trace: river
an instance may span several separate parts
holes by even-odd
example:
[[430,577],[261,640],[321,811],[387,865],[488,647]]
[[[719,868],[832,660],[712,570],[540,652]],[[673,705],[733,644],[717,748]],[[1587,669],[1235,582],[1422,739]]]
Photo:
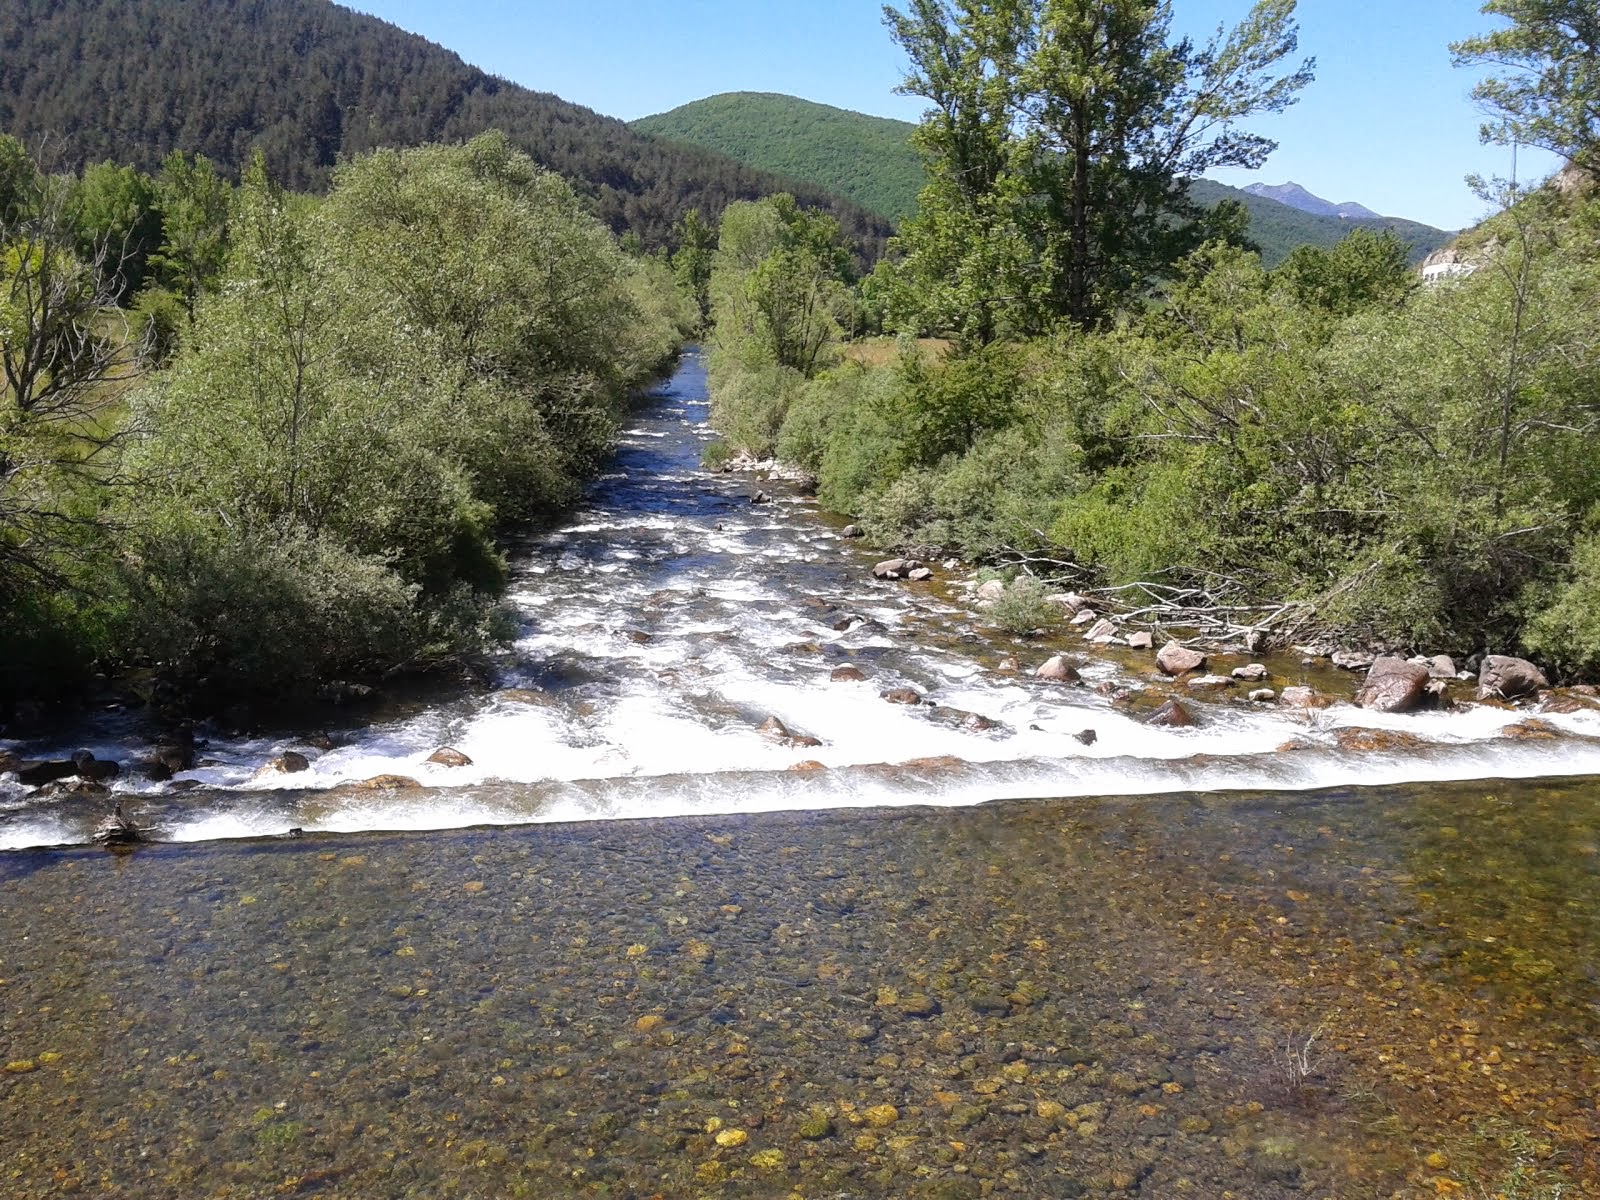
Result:
[[[1150,655],[1090,656],[1076,634],[1023,642],[995,634],[944,585],[875,582],[872,555],[789,484],[704,472],[699,461],[711,432],[703,362],[693,352],[628,426],[612,466],[566,524],[517,548],[510,598],[521,628],[497,690],[459,693],[327,730],[334,749],[317,750],[299,729],[261,737],[210,730],[195,769],[158,785],[127,771],[115,784],[137,818],[163,840],[193,841],[317,831],[416,830],[546,821],[922,803],[965,805],[1000,798],[1160,793],[1186,789],[1287,789],[1432,780],[1600,774],[1600,710],[1543,717],[1566,737],[1511,740],[1502,731],[1520,718],[1497,708],[1388,718],[1343,705],[1313,715],[1238,701],[1196,704],[1197,729],[1152,729],[1141,710],[1115,704],[1091,685],[1151,682]],[[0,777],[0,849],[85,841],[106,807],[77,797],[39,799]],[[129,721],[114,714],[69,736],[1,745],[29,758],[64,758],[79,747],[126,763],[149,751]],[[1355,677],[1303,665],[1295,655],[1270,659],[1276,688],[1304,682],[1348,693]],[[1086,686],[1070,689],[1028,678],[1029,670],[1057,650],[1079,655]],[[1405,746],[1342,751],[1336,739],[1344,726],[1406,732]],[[308,771],[261,776],[261,766],[287,749],[305,755]],[[789,745],[761,732],[771,717],[815,745]],[[383,775],[417,781],[421,789],[342,787]],[[446,768],[426,761],[444,745],[463,752],[472,765]],[[911,686],[928,701],[912,707],[884,702],[882,692]],[[834,667],[857,666],[864,681],[833,682]],[[1022,663],[1022,674],[995,669],[1010,654]],[[994,727],[975,731],[962,723],[972,712]],[[774,503],[752,505],[757,489]],[[1092,728],[1092,746],[1074,736]]]
[[[1221,695],[1193,701],[1194,729],[1151,728],[1143,718],[1162,693],[1146,654],[1087,654],[1075,633],[1011,639],[986,628],[945,578],[917,585],[873,581],[870,554],[788,484],[700,471],[708,430],[703,369],[694,355],[639,413],[581,513],[518,549],[512,598],[522,625],[495,687],[397,700],[326,729],[243,735],[208,725],[195,768],[160,784],[125,771],[113,787],[158,843],[115,854],[85,844],[109,800],[0,788],[0,1162],[0,1196],[49,1197],[626,1198],[1328,1200],[1569,1200],[1600,1195],[1600,733],[1592,712],[1529,715],[1492,707],[1383,718],[1341,703],[1310,717]],[[0,745],[31,757],[136,758],[149,747],[130,715],[111,711],[65,735]],[[1273,681],[1349,694],[1352,677],[1286,654],[1268,659]],[[1086,686],[1060,687],[1018,672],[1059,651],[1081,657]],[[304,753],[305,771],[260,774],[286,750]],[[772,717],[814,744],[784,744],[759,728]],[[1093,685],[1144,686],[1145,701],[1115,701]],[[441,745],[461,750],[471,766],[430,764]],[[926,698],[908,707],[880,695],[903,686]]]

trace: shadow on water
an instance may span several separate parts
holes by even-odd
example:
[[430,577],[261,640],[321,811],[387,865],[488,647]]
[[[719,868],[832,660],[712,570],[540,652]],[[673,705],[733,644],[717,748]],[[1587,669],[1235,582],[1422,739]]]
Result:
[[635,1197],[1320,1197],[1600,1195],[1594,1149],[1600,1093],[1600,779],[1002,803],[970,808],[764,814],[148,848],[126,858],[79,850],[0,855],[0,1033],[8,1198],[56,1196]]

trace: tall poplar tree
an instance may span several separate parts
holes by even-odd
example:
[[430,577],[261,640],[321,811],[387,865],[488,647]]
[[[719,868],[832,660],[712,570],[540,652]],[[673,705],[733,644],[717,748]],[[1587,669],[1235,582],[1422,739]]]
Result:
[[1189,181],[1212,167],[1259,167],[1276,143],[1236,127],[1250,115],[1285,110],[1312,77],[1312,60],[1290,67],[1297,45],[1294,0],[1260,0],[1242,23],[1201,45],[1171,36],[1171,0],[913,0],[907,12],[885,9],[886,22],[912,62],[901,90],[931,102],[918,139],[932,177],[918,213],[901,231],[903,296],[926,292],[925,314],[981,344],[1005,333],[1039,333],[1063,320],[1092,329],[1215,229],[1188,194]]

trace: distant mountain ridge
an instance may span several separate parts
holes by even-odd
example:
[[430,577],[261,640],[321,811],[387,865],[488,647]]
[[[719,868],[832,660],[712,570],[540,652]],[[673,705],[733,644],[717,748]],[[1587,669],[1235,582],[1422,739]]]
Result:
[[826,188],[888,219],[897,220],[910,214],[928,178],[910,139],[917,126],[907,122],[867,115],[781,94],[738,92],[716,95],[630,123],[634,131],[712,150],[757,168]]
[[1291,180],[1281,185],[1251,184],[1241,190],[1251,195],[1273,200],[1304,212],[1320,216],[1331,216],[1349,220],[1380,220],[1385,219],[1382,215],[1358,203],[1350,202],[1336,204],[1320,198]]
[[636,233],[647,247],[670,245],[675,222],[691,207],[714,219],[728,203],[790,189],[804,206],[830,209],[868,262],[882,252],[890,222],[815,186],[781,179],[706,149],[644,137],[613,118],[490,75],[446,49],[376,18],[321,0],[5,0],[0,5],[0,129],[51,151],[52,167],[64,170],[107,159],[151,170],[173,149],[202,153],[234,172],[259,148],[280,181],[300,191],[324,188],[338,158],[376,149],[461,140],[496,127],[541,164],[565,176],[611,229]]
[[[912,212],[927,177],[910,139],[915,125],[857,113],[789,96],[745,92],[715,96],[633,122],[631,128],[656,137],[689,143],[848,197],[882,215],[897,218]],[[1359,205],[1332,205],[1294,184],[1240,189],[1203,179],[1192,182],[1190,195],[1208,208],[1227,198],[1243,203],[1250,215],[1249,236],[1260,246],[1266,266],[1277,266],[1299,245],[1331,247],[1357,227],[1391,230],[1409,246],[1414,264],[1450,241],[1452,234],[1420,223],[1380,216]],[[1301,206],[1283,202],[1274,192],[1301,199]],[[1303,204],[1321,205],[1321,211],[1309,211]]]

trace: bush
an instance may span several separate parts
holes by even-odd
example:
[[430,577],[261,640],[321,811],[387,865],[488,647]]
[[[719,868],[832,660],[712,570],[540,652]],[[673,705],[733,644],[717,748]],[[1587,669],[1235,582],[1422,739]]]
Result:
[[1020,635],[1059,625],[1063,611],[1048,599],[1048,590],[1033,576],[1024,575],[1016,578],[994,602],[988,612],[989,619],[997,627],[1011,633]]

